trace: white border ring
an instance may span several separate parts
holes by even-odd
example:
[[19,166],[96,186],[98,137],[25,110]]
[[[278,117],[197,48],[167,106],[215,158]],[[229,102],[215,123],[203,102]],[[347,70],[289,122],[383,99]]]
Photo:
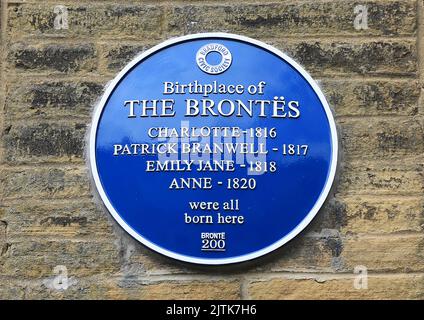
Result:
[[[104,93],[94,112],[90,133],[89,142],[89,161],[93,178],[98,192],[102,200],[110,213],[122,228],[137,240],[151,249],[164,255],[182,261],[199,264],[210,265],[222,265],[243,262],[260,257],[277,249],[292,239],[302,231],[313,219],[323,204],[329,193],[334,180],[336,171],[338,154],[338,140],[335,122],[329,106],[322,92],[317,84],[312,78],[299,64],[279,50],[260,41],[243,36],[224,33],[203,33],[184,36],[168,40],[150,49],[139,55],[128,64],[119,73],[109,84]],[[328,120],[331,133],[332,149],[331,165],[325,185],[318,199],[313,207],[301,222],[292,231],[276,242],[260,250],[247,254],[230,258],[215,259],[199,258],[176,253],[161,247],[151,242],[143,237],[133,229],[122,219],[109,200],[104,190],[99,177],[96,161],[96,138],[97,130],[101,115],[110,95],[123,77],[135,66],[143,60],[158,51],[178,43],[196,39],[207,39],[209,38],[218,38],[236,40],[252,44],[271,52],[287,62],[300,73],[311,86],[318,97],[325,111]]]

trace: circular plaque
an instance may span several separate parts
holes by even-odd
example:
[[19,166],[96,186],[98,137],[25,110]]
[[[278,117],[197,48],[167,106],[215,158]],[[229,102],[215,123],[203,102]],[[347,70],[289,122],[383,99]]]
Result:
[[148,247],[164,255],[187,262],[202,264],[225,264],[241,262],[262,256],[285,244],[305,228],[317,213],[328,195],[335,176],[338,147],[336,128],[331,111],[319,87],[302,67],[280,51],[259,41],[241,36],[222,33],[207,33],[186,36],[165,41],[140,55],[127,65],[109,85],[94,113],[90,136],[90,164],[94,181],[101,198],[115,220],[133,237]]

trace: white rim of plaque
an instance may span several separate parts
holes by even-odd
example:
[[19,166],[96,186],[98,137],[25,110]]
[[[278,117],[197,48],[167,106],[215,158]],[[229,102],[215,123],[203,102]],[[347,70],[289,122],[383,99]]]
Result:
[[[153,250],[164,255],[178,260],[197,264],[210,265],[220,265],[238,263],[254,259],[265,255],[279,248],[299,234],[313,219],[322,206],[328,195],[332,186],[335,176],[337,164],[338,152],[338,140],[335,122],[330,108],[325,97],[317,84],[307,72],[295,61],[279,50],[269,45],[257,40],[247,37],[234,34],[224,33],[199,33],[170,39],[159,44],[153,47],[139,55],[123,68],[119,73],[108,85],[100,101],[95,108],[91,125],[89,141],[89,159],[92,175],[98,192],[102,200],[112,216],[126,232],[143,244]],[[121,79],[136,65],[147,57],[162,49],[178,43],[199,39],[208,39],[210,38],[227,39],[240,41],[257,46],[270,52],[276,55],[288,63],[304,77],[317,95],[325,111],[329,124],[331,133],[332,149],[331,167],[324,187],[317,201],[310,211],[301,222],[291,231],[282,238],[274,243],[262,249],[244,255],[228,258],[200,258],[179,254],[159,246],[143,237],[124,221],[112,205],[107,196],[104,190],[100,180],[97,168],[95,147],[98,124],[102,114],[103,109],[109,97]]]

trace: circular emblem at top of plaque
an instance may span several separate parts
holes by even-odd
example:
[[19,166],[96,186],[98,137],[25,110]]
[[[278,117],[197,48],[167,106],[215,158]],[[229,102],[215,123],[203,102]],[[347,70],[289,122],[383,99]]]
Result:
[[[197,51],[196,58],[196,62],[199,68],[203,71],[209,74],[218,74],[222,73],[227,70],[230,66],[232,61],[232,57],[231,53],[228,48],[221,44],[217,43],[211,43],[204,45]],[[208,56],[213,53],[217,53],[220,57],[220,61],[216,64],[210,64],[208,61]]]
[[236,263],[260,257],[282,246],[301,232],[312,220],[323,204],[330,191],[336,172],[338,144],[335,122],[325,97],[313,79],[299,64],[277,49],[254,39],[225,33],[207,33],[186,36],[166,41],[142,53],[127,65],[108,86],[93,115],[89,146],[91,172],[99,195],[112,216],[130,235],[149,248],[166,256],[191,263],[216,265]]

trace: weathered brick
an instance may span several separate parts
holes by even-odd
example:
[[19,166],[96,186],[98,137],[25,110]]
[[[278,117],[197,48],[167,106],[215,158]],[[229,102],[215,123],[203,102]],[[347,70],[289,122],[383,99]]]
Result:
[[0,170],[0,195],[6,199],[19,199],[38,198],[49,199],[54,198],[58,199],[87,196],[91,195],[89,183],[88,172],[86,168],[82,167],[69,167],[55,168],[51,167],[43,168],[31,167],[29,168],[18,168],[4,169]]
[[316,232],[320,232],[324,229],[336,229],[342,234],[381,234],[403,232],[421,232],[424,227],[424,199],[419,196],[389,196],[352,196],[344,195],[346,196],[330,200],[320,211],[308,229]]
[[358,34],[363,35],[409,35],[414,33],[416,28],[416,6],[414,1],[403,2],[399,1],[366,1],[360,3],[368,6],[368,29],[357,31],[354,26],[354,20],[356,16],[354,9],[357,4],[348,2],[324,2],[282,3],[242,4],[235,3],[223,5],[210,5],[184,4],[173,7],[167,17],[169,34],[175,35],[215,31],[218,25],[220,31],[245,34],[254,37],[269,38],[276,34],[289,35],[333,35],[337,34],[350,35]]
[[37,35],[99,35],[109,37],[117,35],[130,38],[156,38],[165,32],[166,36],[200,32],[216,31],[216,25],[220,26],[221,31],[240,33],[258,37],[269,37],[277,33],[293,35],[337,34],[386,35],[410,35],[415,33],[416,25],[416,7],[414,1],[369,1],[362,3],[368,6],[368,29],[358,31],[354,27],[354,4],[339,2],[324,2],[320,3],[308,2],[297,4],[278,4],[274,3],[252,4],[214,5],[183,4],[174,6],[168,9],[164,6],[140,5],[77,5],[73,4],[67,5],[69,29],[54,30],[54,6],[45,4],[21,4],[10,6],[9,10],[8,29],[9,33],[18,34],[22,36]]
[[59,274],[52,271],[51,274],[43,278],[32,279],[12,278],[6,278],[0,279],[3,286],[0,286],[0,298],[3,300],[26,299],[35,299],[37,300],[44,299],[108,299],[107,291],[119,290],[114,280],[109,276],[97,275],[90,277],[76,277],[73,275],[68,275],[67,284],[68,286],[66,290],[59,287],[55,287],[55,279]]
[[51,200],[43,201],[32,200],[29,202],[20,202],[4,203],[4,209],[5,213],[3,219],[7,221],[8,225],[8,235],[11,240],[37,237],[42,238],[44,237],[62,239],[71,239],[75,237],[81,239],[89,239],[110,236],[113,232],[109,219],[107,211],[99,209],[88,197],[87,200],[81,199],[75,200],[55,201]]
[[389,120],[359,119],[339,119],[338,122],[341,128],[341,140],[343,152],[347,158],[358,158],[365,159],[370,158],[375,159],[391,157],[401,157],[411,155],[421,154],[424,150],[424,138],[422,125],[418,120],[404,119]]
[[70,275],[67,290],[57,290],[52,285],[54,274],[49,278],[39,279],[35,281],[20,280],[8,281],[2,281],[8,285],[3,291],[0,286],[0,297],[6,299],[12,299],[16,297],[25,297],[25,299],[179,299],[236,299],[240,298],[240,283],[236,280],[216,280],[158,281],[153,282],[135,278],[129,279],[100,275],[85,277]]
[[302,65],[310,73],[316,77],[352,74],[369,75],[389,75],[416,76],[417,70],[417,53],[415,39],[394,41],[386,40],[347,41],[316,40],[312,41],[300,41],[290,40],[286,41],[276,40],[269,40],[268,43],[275,46],[293,58]]
[[84,143],[84,139],[86,131],[86,123],[64,124],[41,122],[43,123],[38,123],[22,125],[18,124],[9,126],[7,132],[4,136],[3,140],[6,153],[5,157],[7,162],[31,162],[31,163],[43,161],[47,159],[60,161],[67,160],[81,159],[83,155]]
[[51,44],[38,46],[32,45],[26,45],[21,43],[17,43],[11,46],[8,56],[9,64],[20,71],[35,71],[39,72],[44,71],[56,71],[64,73],[82,71],[92,71],[96,69],[97,65],[96,59],[97,53],[93,44]]
[[368,270],[373,271],[407,272],[424,271],[424,266],[422,262],[424,257],[424,239],[421,234],[403,235],[400,234],[395,236],[356,236],[348,237],[343,240],[343,248],[341,255],[344,267],[349,270],[353,270],[356,266],[361,265],[365,266]]
[[2,286],[0,286],[0,299],[3,300],[20,300],[25,299],[25,290],[21,285],[21,284],[18,280],[14,279],[13,280],[6,278],[2,278],[4,279],[0,279],[0,283],[2,283]]
[[343,248],[342,241],[337,233],[332,230],[324,230],[322,234],[308,235],[305,231],[279,249],[272,253],[262,261],[262,263],[256,267],[256,271],[282,271],[311,272],[315,271],[322,272],[332,272],[340,268],[339,261],[340,254]]
[[420,87],[418,81],[368,81],[334,80],[326,79],[318,82],[320,85],[331,107],[333,107],[337,116],[352,116],[397,115],[416,115],[418,112],[418,101],[420,94]]
[[[8,223],[3,219],[5,219],[2,208],[0,208],[0,213],[3,213],[0,215],[0,219],[2,219],[4,220],[0,220],[0,257],[6,254],[6,253],[9,248],[8,238],[7,234],[8,230]],[[0,258],[0,262],[1,264],[1,260]]]
[[[416,43],[414,39],[408,40],[365,40],[360,41],[352,39],[348,41],[314,40],[299,40],[291,39],[283,41],[274,38],[265,40],[265,42],[276,47],[298,62],[310,73],[316,78],[323,77],[331,78],[337,75],[344,76],[353,74],[364,75],[394,75],[415,77],[417,72],[417,56]],[[141,44],[125,42],[111,45],[103,44],[106,66],[111,71],[115,72],[133,59],[139,51],[140,52],[158,43],[150,42]]]
[[424,225],[423,216],[424,218],[424,199],[421,197],[405,197],[399,198],[393,197],[387,198],[365,197],[348,197],[344,199],[347,206],[347,210],[346,225],[343,226],[342,231],[349,233],[381,233],[404,232],[422,232]]
[[122,262],[120,275],[121,274],[126,277],[132,277],[144,274],[154,275],[169,274],[191,274],[196,273],[196,269],[192,268],[186,264],[179,263],[172,259],[154,252],[138,242],[126,234],[121,234],[119,237],[119,247],[124,258]]
[[8,18],[8,30],[9,34],[15,34],[23,36],[38,35],[84,36],[101,37],[107,37],[118,36],[121,38],[126,37],[135,39],[146,38],[157,38],[161,33],[164,17],[164,7],[144,4],[139,5],[133,4],[122,4],[100,5],[84,4],[83,3],[66,5],[68,13],[68,29],[54,29],[54,22],[56,15],[54,12],[55,5],[49,4],[17,4],[9,7]]
[[240,285],[239,281],[212,281],[208,280],[188,281],[183,281],[179,282],[175,281],[167,281],[156,283],[144,284],[143,281],[133,281],[124,279],[118,283],[120,288],[121,289],[107,292],[110,298],[129,299],[198,299],[202,300],[217,299],[236,299],[240,298]]
[[106,43],[101,46],[103,52],[102,57],[105,61],[105,66],[108,71],[116,72],[123,68],[127,64],[134,58],[139,54],[145,51],[150,48],[157,43],[153,43],[139,44],[128,43],[116,44]]
[[423,281],[424,279],[422,275],[397,275],[395,276],[369,276],[368,281],[368,289],[356,289],[354,285],[354,278],[342,279],[344,278],[326,279],[319,278],[315,279],[298,279],[278,278],[262,281],[253,281],[249,283],[247,287],[249,298],[256,299],[329,299],[333,300],[338,299],[423,299]]
[[338,183],[336,183],[336,192],[342,196],[349,194],[359,194],[363,195],[382,194],[402,194],[406,195],[421,194],[424,188],[423,183],[423,163],[421,157],[416,159],[404,160],[400,162],[376,161],[363,161],[361,160],[344,164],[339,179]]
[[5,256],[4,262],[0,266],[0,271],[2,275],[6,276],[25,278],[45,278],[54,275],[53,270],[56,266],[61,265],[65,266],[68,270],[69,276],[81,277],[103,273],[109,275],[119,271],[120,267],[120,259],[119,252],[113,242],[113,238],[93,239],[87,241],[77,240],[66,240],[32,239],[24,238],[20,240],[10,241],[10,247]]
[[7,117],[15,119],[42,118],[50,117],[55,119],[71,117],[75,117],[88,118],[93,108],[94,103],[101,95],[106,81],[102,82],[86,81],[46,81],[38,82],[32,81],[28,83],[20,81],[21,82],[15,82],[10,85],[6,99],[6,103]]
[[347,224],[347,206],[344,200],[346,197],[337,198],[331,193],[327,198],[323,206],[320,210],[307,228],[307,230],[315,232],[320,233],[324,230],[328,229],[335,230],[341,230],[341,228]]

